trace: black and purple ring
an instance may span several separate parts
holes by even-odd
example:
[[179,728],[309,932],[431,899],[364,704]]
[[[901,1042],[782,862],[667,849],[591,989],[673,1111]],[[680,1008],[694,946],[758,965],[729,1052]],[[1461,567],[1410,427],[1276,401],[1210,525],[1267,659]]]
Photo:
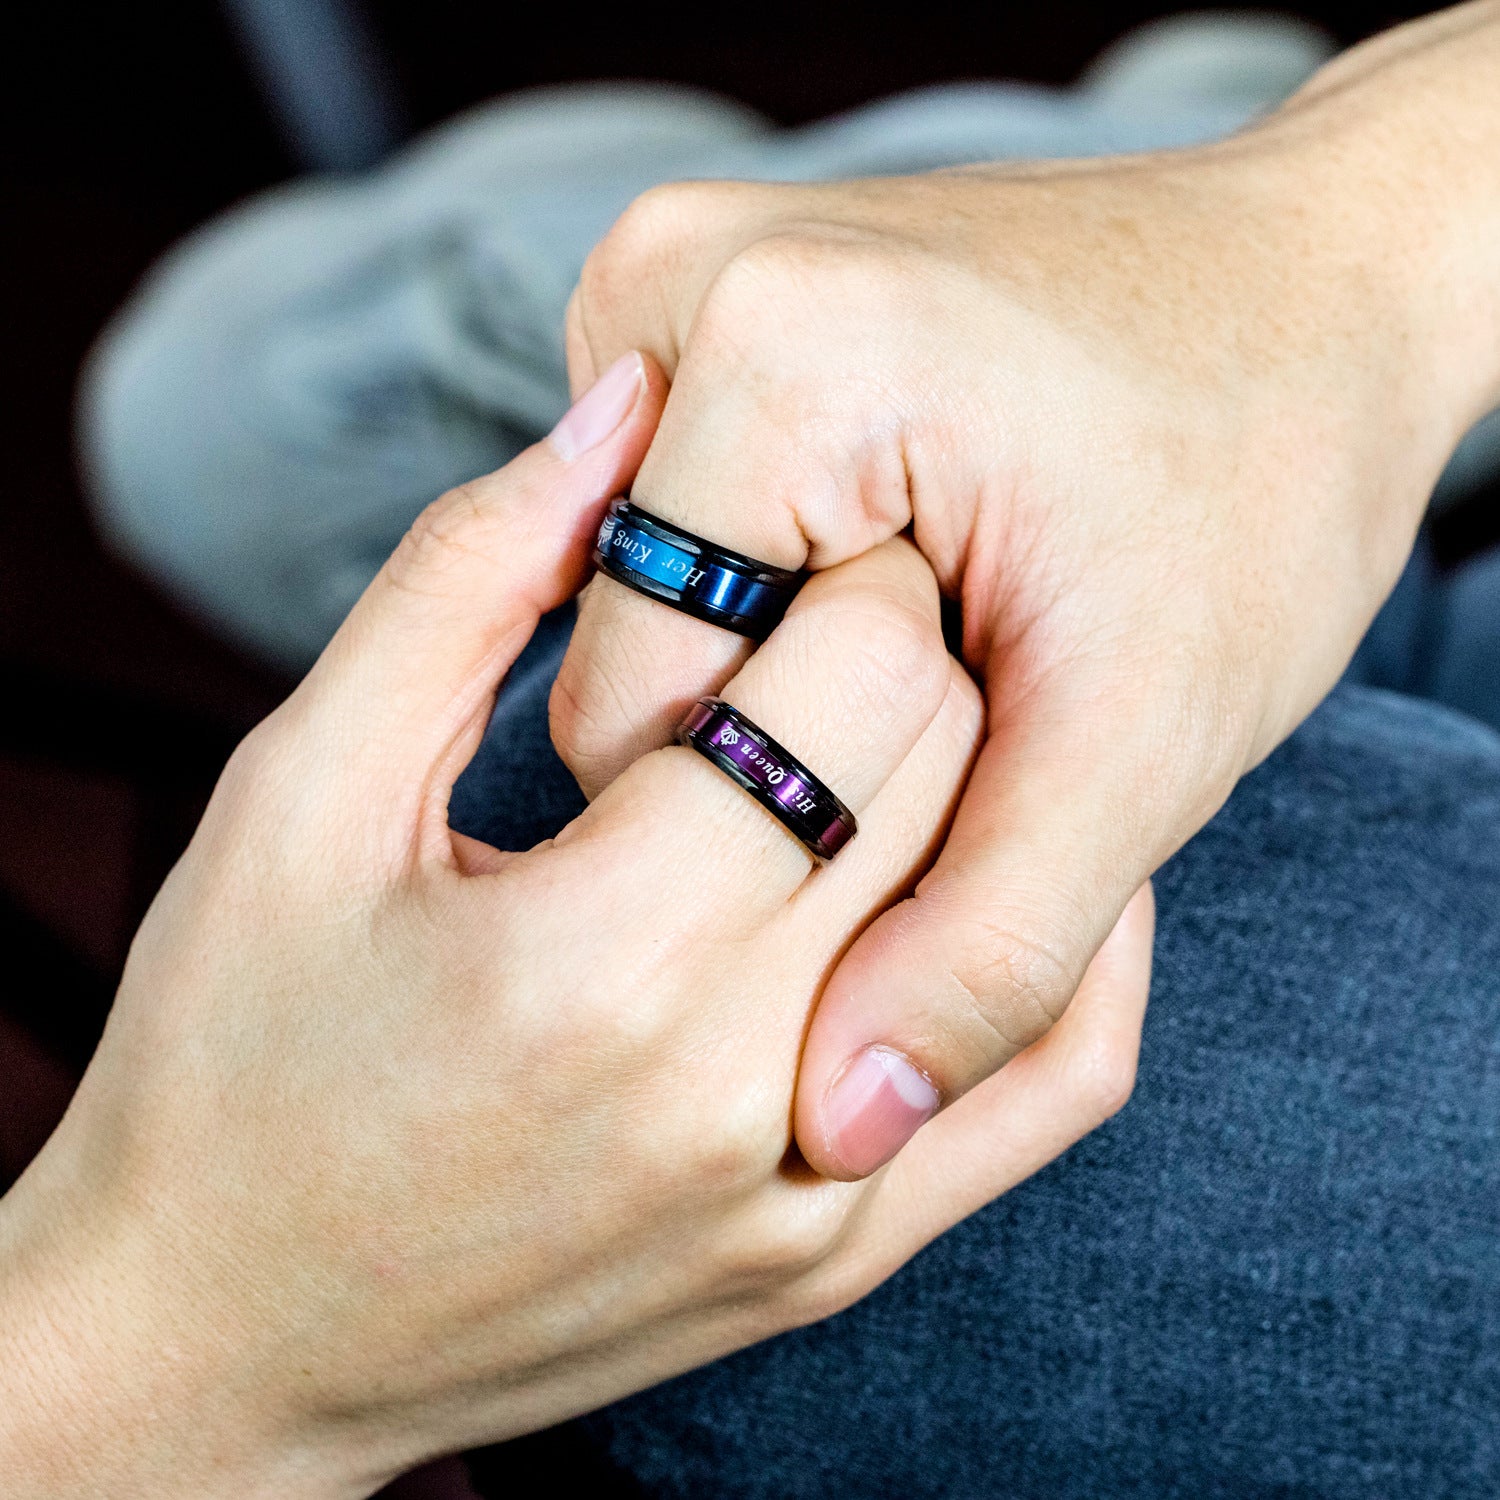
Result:
[[805,766],[727,702],[715,697],[704,697],[691,710],[678,730],[677,741],[696,750],[774,815],[816,856],[829,861],[858,832],[854,814]]
[[718,546],[648,513],[626,499],[613,501],[602,524],[593,556],[597,567],[627,586],[693,616],[754,639],[764,639],[779,622],[805,580],[807,574],[766,564]]

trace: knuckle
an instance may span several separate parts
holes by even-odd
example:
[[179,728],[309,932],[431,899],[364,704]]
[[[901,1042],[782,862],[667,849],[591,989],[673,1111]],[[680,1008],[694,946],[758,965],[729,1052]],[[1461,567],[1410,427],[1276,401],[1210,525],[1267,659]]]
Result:
[[549,693],[548,704],[549,733],[554,747],[568,769],[581,780],[583,771],[592,769],[600,758],[604,739],[593,705],[593,676],[571,664],[571,651],[564,659]]
[[626,664],[592,659],[592,654],[571,645],[551,689],[548,702],[549,732],[560,758],[587,791],[606,785],[619,769],[623,751],[643,730],[641,704],[626,688]]
[[235,837],[265,852],[279,841],[274,836],[294,811],[306,804],[310,776],[307,762],[310,726],[300,721],[295,696],[256,727],[238,744],[228,759],[213,792],[207,826],[227,825],[235,831]]
[[386,564],[386,577],[395,588],[425,594],[441,592],[445,578],[457,567],[479,551],[488,528],[489,490],[487,477],[457,485],[424,508],[416,518]]
[[693,342],[731,351],[747,362],[771,359],[784,365],[786,330],[790,325],[805,329],[809,319],[823,320],[831,302],[843,304],[845,299],[837,294],[843,279],[840,248],[819,235],[785,229],[756,238],[727,258],[707,287],[693,322]]
[[972,748],[977,748],[982,736],[986,719],[986,709],[983,697],[978,687],[962,666],[950,659],[947,663],[948,677],[941,713],[951,726],[955,739]]
[[763,1230],[756,1245],[756,1256],[764,1274],[777,1281],[799,1281],[821,1267],[840,1241],[840,1225],[828,1214],[804,1210],[780,1215],[775,1225]]
[[1100,1030],[1091,1029],[1071,1053],[1067,1066],[1069,1087],[1091,1126],[1101,1124],[1123,1108],[1133,1094],[1137,1073],[1137,1048],[1126,1039]]
[[1076,988],[1078,978],[1063,957],[1042,940],[1023,936],[1015,925],[986,922],[961,946],[960,957],[949,966],[950,977],[962,1007],[954,1027],[979,1055],[978,1073],[983,1073],[1034,1043],[1057,1022]]
[[830,1254],[822,1264],[812,1268],[790,1292],[785,1319],[791,1326],[803,1326],[823,1321],[844,1311],[869,1293],[882,1278],[881,1273],[870,1266],[864,1258]]
[[[845,1239],[849,1217],[849,1195],[816,1191],[790,1200],[780,1195],[755,1204],[749,1224],[741,1226],[726,1254],[721,1270],[728,1285],[780,1292],[823,1277],[818,1276]],[[810,1288],[796,1293],[799,1302],[810,1294]]]
[[615,945],[599,957],[610,964],[608,983],[580,983],[556,992],[542,1026],[553,1042],[573,1059],[589,1058],[589,1071],[602,1080],[627,1076],[652,1076],[656,1060],[671,1053],[677,1021],[664,998],[659,953],[629,954]]
[[889,312],[889,299],[903,280],[903,264],[879,241],[850,229],[828,225],[776,226],[750,240],[725,262],[712,288],[742,312],[749,306],[764,312],[768,303],[792,305],[798,312],[839,316],[841,320],[860,307],[883,306]]
[[700,1113],[687,1127],[682,1154],[694,1192],[713,1198],[741,1193],[762,1181],[774,1168],[778,1153],[770,1143],[762,1120],[733,1119],[713,1122]]
[[221,878],[249,889],[263,889],[268,880],[287,898],[305,899],[316,895],[335,867],[347,893],[362,881],[358,841],[339,831],[339,819],[327,796],[326,739],[291,702],[250,732],[231,754],[219,778],[194,843],[214,850]]
[[[728,1098],[722,1088],[709,1098],[702,1089],[683,1088],[680,1071],[662,1059],[682,1055],[682,1026],[660,1005],[642,1008],[623,1036],[617,1018],[607,1023],[601,1067],[616,1079],[624,1066],[639,1080],[628,1147],[631,1169],[643,1192],[660,1201],[714,1207],[738,1227],[743,1221],[742,1205],[756,1202],[786,1149],[769,1126],[762,1100],[746,1092],[738,1099]],[[714,1255],[721,1276],[740,1281],[753,1280],[757,1261],[753,1240],[741,1231],[726,1235]]]
[[767,302],[786,291],[795,254],[791,247],[795,242],[792,236],[778,235],[757,240],[735,251],[718,271],[705,293],[699,321],[710,323],[723,316],[737,320],[753,309],[763,310]]
[[580,273],[578,296],[581,317],[605,315],[641,296],[641,280],[666,270],[696,242],[704,229],[715,220],[720,185],[701,183],[665,183],[650,188],[632,200],[586,258]]
[[941,707],[950,687],[951,673],[936,614],[892,590],[869,589],[862,597],[830,599],[830,609],[810,611],[819,659],[840,661],[847,688],[873,711],[888,717],[897,714],[930,721]]
[[701,199],[695,183],[663,183],[647,189],[635,197],[613,223],[589,259],[604,262],[638,263],[642,257],[662,254],[694,225]]
[[759,235],[743,247],[728,262],[722,277],[731,288],[744,285],[746,289],[763,296],[767,291],[821,300],[830,290],[848,282],[850,270],[858,265],[859,257],[853,253],[853,243],[825,229],[801,228],[778,228]]
[[674,1029],[669,1010],[661,1003],[656,986],[638,983],[620,986],[610,985],[606,1004],[603,996],[595,996],[586,1007],[588,1036],[599,1043],[615,1059],[635,1065],[662,1055],[669,1047]]
[[285,753],[287,736],[284,726],[284,708],[274,712],[249,732],[234,749],[227,761],[217,783],[216,795],[235,800],[256,796],[265,785],[278,777]]

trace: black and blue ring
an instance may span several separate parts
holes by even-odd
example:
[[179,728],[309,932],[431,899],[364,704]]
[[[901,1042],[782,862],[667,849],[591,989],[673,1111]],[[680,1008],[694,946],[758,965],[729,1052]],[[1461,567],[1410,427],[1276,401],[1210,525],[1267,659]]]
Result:
[[601,527],[593,558],[597,566],[619,582],[688,614],[747,637],[763,640],[779,622],[808,575],[802,572],[775,567],[714,544],[645,511],[627,499],[613,501]]

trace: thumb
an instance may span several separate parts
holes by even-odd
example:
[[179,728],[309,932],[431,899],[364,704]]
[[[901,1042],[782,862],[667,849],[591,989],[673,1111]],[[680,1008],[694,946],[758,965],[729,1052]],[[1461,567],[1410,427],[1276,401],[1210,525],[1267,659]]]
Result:
[[1091,961],[1148,875],[1135,813],[1142,803],[1126,790],[1134,760],[1115,739],[1107,758],[1094,759],[1076,730],[1077,716],[1052,714],[993,731],[978,760],[939,861],[913,894],[874,922],[851,947],[828,981],[808,1032],[798,1084],[796,1128],[799,1147],[816,1171],[842,1180],[863,1177],[891,1158],[927,1119],[986,1078],[1044,1034],[1065,1010]]
[[603,503],[628,488],[650,442],[665,396],[665,377],[654,363],[633,351],[616,360],[571,408],[551,434],[499,471],[455,488],[425,509],[350,614],[298,692],[308,713],[324,717],[343,772],[364,794],[410,787],[428,777],[434,766],[464,763],[457,750],[544,612],[561,605],[582,585]]

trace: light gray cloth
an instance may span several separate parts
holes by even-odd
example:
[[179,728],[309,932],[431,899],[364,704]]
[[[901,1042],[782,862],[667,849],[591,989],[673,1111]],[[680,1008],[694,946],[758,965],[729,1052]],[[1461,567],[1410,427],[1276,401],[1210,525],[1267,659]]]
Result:
[[[235,209],[182,244],[152,272],[98,344],[82,383],[80,440],[96,511],[106,536],[212,624],[258,653],[297,669],[316,654],[421,506],[452,483],[495,468],[548,429],[567,401],[560,335],[565,303],[588,251],[636,194],[662,181],[695,177],[802,180],[917,171],[971,161],[1108,154],[1217,138],[1279,101],[1328,55],[1324,37],[1288,19],[1230,15],[1172,20],[1120,43],[1071,91],[998,83],[927,89],[796,130],[777,130],[753,112],[717,97],[666,87],[607,85],[524,94],[475,109],[363,177],[298,182]],[[1469,454],[1467,473],[1487,472],[1489,456]]]

